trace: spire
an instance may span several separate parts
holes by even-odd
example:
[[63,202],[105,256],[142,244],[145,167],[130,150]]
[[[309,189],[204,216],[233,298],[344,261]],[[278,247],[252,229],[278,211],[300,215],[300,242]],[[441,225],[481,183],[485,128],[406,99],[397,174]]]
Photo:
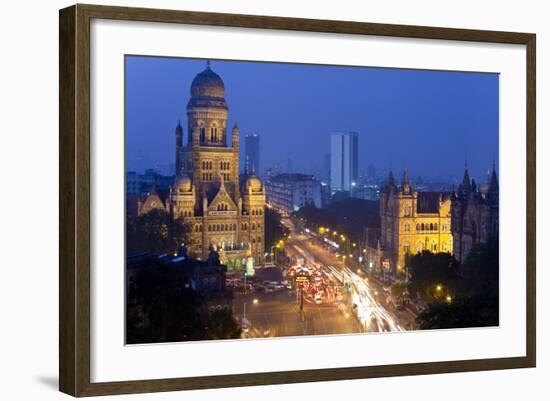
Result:
[[410,182],[408,174],[406,167],[403,172],[401,183],[403,192],[409,192],[410,190]]
[[461,195],[464,199],[468,198],[470,193],[472,189],[471,185],[471,181],[469,175],[467,166],[467,162],[465,162],[465,169],[462,183],[459,189],[459,191]]
[[499,189],[498,178],[496,172],[495,160],[494,162],[493,160],[493,168],[491,174],[487,195],[489,202],[494,205],[498,205],[499,195]]
[[210,61],[209,58],[206,62],[206,69],[208,70],[212,69],[210,67]]
[[394,172],[390,169],[388,180],[388,184],[390,187],[394,187],[395,185],[395,179],[393,173]]
[[180,118],[179,120],[178,118],[178,124],[176,128],[178,129],[182,129],[181,122]]

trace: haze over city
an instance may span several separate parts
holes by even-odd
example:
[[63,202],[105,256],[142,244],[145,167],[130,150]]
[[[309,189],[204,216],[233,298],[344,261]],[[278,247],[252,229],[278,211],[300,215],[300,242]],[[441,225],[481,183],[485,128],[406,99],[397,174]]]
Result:
[[[499,78],[496,74],[408,70],[392,69],[226,61],[212,60],[212,68],[224,78],[226,97],[230,109],[228,127],[238,122],[243,142],[245,134],[256,133],[261,136],[261,168],[276,166],[288,167],[287,160],[292,160],[293,171],[311,173],[323,169],[323,159],[330,151],[330,134],[334,131],[355,131],[359,137],[359,174],[364,174],[369,164],[375,165],[378,175],[385,174],[391,167],[398,175],[405,167],[416,177],[456,182],[461,179],[466,159],[471,176],[481,181],[485,180],[494,160],[498,163]],[[186,127],[185,107],[189,98],[189,87],[194,76],[204,68],[206,60],[128,56],[126,60],[126,132],[127,170],[143,171],[148,168],[162,165],[167,171],[174,162],[174,130],[179,121]]]
[[498,139],[498,75],[236,62],[141,58],[127,58],[127,115],[126,234],[127,320],[126,341],[131,344],[201,340],[237,339],[493,326],[499,325],[499,188],[497,167]]

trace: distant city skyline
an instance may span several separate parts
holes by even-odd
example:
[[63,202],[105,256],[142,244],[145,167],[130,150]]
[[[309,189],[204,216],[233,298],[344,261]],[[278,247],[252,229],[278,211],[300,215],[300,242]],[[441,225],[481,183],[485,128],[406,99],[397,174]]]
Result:
[[[231,108],[228,128],[237,122],[242,132],[241,143],[243,147],[246,135],[259,132],[262,144],[260,155],[262,173],[265,168],[291,165],[294,172],[324,172],[325,157],[330,151],[330,134],[335,131],[355,131],[359,137],[359,175],[365,174],[369,165],[373,165],[379,177],[391,168],[398,177],[405,167],[413,177],[450,181],[461,180],[466,159],[472,177],[483,182],[494,161],[498,164],[499,78],[496,74],[429,71],[229,61],[212,61],[211,67],[224,80],[228,102]],[[204,69],[206,60],[128,56],[126,60],[126,150],[127,170],[143,171],[148,168],[157,168],[167,173],[174,164],[174,132],[179,120],[186,127],[185,105],[189,99],[189,84],[197,73]],[[240,165],[244,171],[244,154]]]

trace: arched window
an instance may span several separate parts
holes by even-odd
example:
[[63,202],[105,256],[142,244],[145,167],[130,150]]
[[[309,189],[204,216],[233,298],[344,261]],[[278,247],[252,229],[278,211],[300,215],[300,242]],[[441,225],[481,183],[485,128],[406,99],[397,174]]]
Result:
[[438,231],[438,224],[436,223],[434,223],[434,230],[437,231]]
[[421,231],[424,231],[425,230],[425,226],[423,222],[421,225]]
[[204,143],[206,139],[205,129],[206,128],[202,127],[200,129],[200,142],[203,142]]
[[252,229],[253,232],[255,230],[256,226],[253,222],[251,229]]
[[447,223],[443,223],[442,227],[442,231],[445,231],[443,232],[447,231]]
[[410,232],[410,225],[409,223],[405,223],[404,226],[404,232]]
[[442,247],[443,252],[447,252],[448,251],[448,247],[446,242],[443,242]]
[[420,224],[417,223],[416,226],[416,231],[420,231]]
[[405,254],[411,253],[410,252],[410,245],[409,243],[405,243],[403,246],[403,250]]
[[432,242],[431,251],[433,252],[437,252],[438,249],[437,244],[436,242]]

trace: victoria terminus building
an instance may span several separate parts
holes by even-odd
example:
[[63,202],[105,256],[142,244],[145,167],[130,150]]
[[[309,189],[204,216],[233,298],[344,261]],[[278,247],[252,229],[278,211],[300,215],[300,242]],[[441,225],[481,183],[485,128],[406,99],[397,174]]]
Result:
[[229,146],[227,135],[228,107],[225,97],[225,87],[221,78],[210,67],[208,62],[206,69],[198,74],[194,79],[191,86],[191,96],[187,105],[187,136],[179,123],[175,132],[176,177],[164,201],[154,188],[145,200],[138,205],[139,214],[145,214],[155,208],[163,209],[172,215],[174,219],[182,218],[190,233],[185,244],[190,256],[205,260],[212,249],[219,252],[222,263],[235,263],[251,256],[255,263],[261,263],[264,255],[264,225],[265,191],[262,182],[254,174],[240,177],[239,172],[239,130],[236,124],[231,131],[231,142]]

